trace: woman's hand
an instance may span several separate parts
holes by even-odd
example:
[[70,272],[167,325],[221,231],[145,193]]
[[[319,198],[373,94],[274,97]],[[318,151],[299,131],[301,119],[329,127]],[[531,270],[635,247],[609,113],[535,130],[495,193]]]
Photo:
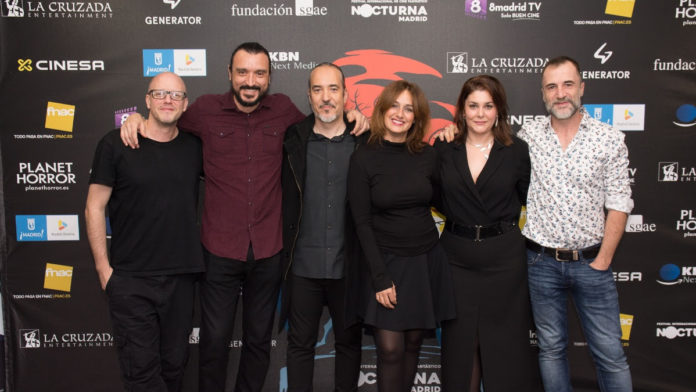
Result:
[[392,287],[381,291],[376,293],[376,299],[380,304],[386,308],[390,309],[394,309],[397,302],[396,287],[392,282]]

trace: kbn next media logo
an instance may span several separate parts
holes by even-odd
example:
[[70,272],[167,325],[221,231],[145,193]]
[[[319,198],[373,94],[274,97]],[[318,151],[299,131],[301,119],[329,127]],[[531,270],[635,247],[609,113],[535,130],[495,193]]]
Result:
[[109,2],[87,2],[65,1],[35,1],[13,0],[2,0],[2,17],[9,17],[46,18],[56,18],[77,20],[81,21],[93,19],[109,19],[113,17],[113,12]]
[[489,16],[497,15],[501,20],[522,21],[540,21],[542,2],[519,2],[513,1],[502,4],[499,2],[489,2],[486,0],[465,0],[465,14],[466,16],[484,20]]
[[677,108],[676,113],[675,113],[677,121],[673,121],[674,125],[684,128],[689,127],[696,125],[696,106],[689,104],[683,104]]
[[270,51],[269,55],[271,62],[272,69],[281,71],[290,70],[311,70],[319,64],[315,61],[304,62],[300,61],[300,51]]
[[659,271],[659,279],[655,280],[662,285],[667,285],[692,284],[696,283],[696,266],[680,266],[670,263],[662,266]]
[[143,49],[143,75],[147,77],[153,77],[160,73],[167,72],[173,72],[180,76],[206,76],[206,49]]
[[77,215],[16,215],[15,219],[16,227],[16,237],[18,242],[35,241],[79,241],[79,227]]

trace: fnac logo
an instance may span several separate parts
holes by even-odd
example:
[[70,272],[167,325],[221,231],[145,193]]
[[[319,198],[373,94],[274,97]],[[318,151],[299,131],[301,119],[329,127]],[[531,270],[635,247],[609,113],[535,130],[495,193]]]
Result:
[[49,289],[67,292],[71,292],[71,284],[73,272],[73,266],[68,266],[48,263],[46,264],[45,273],[44,288]]
[[634,317],[633,315],[625,314],[620,313],[620,321],[621,329],[622,333],[621,340],[626,341],[630,340],[630,336],[633,323]]
[[[350,74],[354,67],[363,72],[356,75],[346,77],[346,86],[349,94],[347,109],[356,109],[367,117],[371,117],[374,107],[374,103],[386,84],[398,80],[402,80],[401,74],[431,75],[438,78],[442,78],[441,74],[436,70],[428,65],[416,60],[394,54],[388,51],[376,49],[362,49],[346,52],[346,57],[339,58],[333,62],[336,66],[347,67],[343,70]],[[431,118],[430,128],[424,139],[429,140],[440,130],[452,122],[450,118]],[[455,109],[454,105],[438,101],[432,100],[430,102],[445,109],[452,117]]]
[[635,0],[607,0],[607,2],[605,10],[605,14],[618,16],[627,18],[631,18],[632,16],[635,3]]
[[47,105],[45,125],[45,128],[68,132],[72,132],[75,112],[75,106],[71,105],[53,102],[49,101]]

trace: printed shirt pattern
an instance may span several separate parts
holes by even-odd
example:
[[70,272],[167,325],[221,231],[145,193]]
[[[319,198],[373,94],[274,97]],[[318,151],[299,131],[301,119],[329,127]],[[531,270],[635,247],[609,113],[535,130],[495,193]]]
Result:
[[629,213],[633,207],[628,172],[628,151],[624,141],[624,134],[616,129],[591,117],[582,107],[583,116],[577,133],[564,152],[551,125],[550,116],[523,126],[517,135],[528,143],[531,161],[531,180],[527,203],[527,221],[522,233],[528,238],[546,247],[580,249],[601,243],[604,233],[604,208]]

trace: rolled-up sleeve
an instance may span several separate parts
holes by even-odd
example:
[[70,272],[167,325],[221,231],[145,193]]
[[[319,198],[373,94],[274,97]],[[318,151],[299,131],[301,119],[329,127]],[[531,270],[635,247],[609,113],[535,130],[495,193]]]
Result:
[[628,156],[628,149],[624,141],[624,134],[619,131],[617,138],[614,143],[615,147],[609,157],[605,171],[604,184],[606,194],[605,201],[605,208],[609,210],[615,210],[629,214],[632,210],[634,205],[633,201],[631,197],[632,194],[628,172],[629,161]]

